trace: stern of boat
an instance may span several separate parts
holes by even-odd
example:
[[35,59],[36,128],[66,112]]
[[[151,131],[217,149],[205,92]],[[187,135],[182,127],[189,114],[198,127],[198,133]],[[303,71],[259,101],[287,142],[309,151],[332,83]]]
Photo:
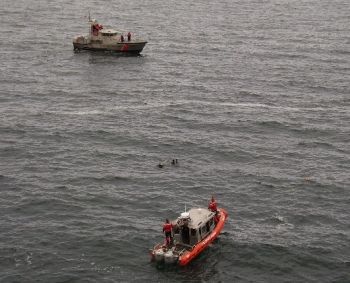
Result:
[[179,256],[177,249],[176,251],[176,246],[173,246],[169,248],[162,244],[157,244],[154,248],[149,250],[150,255],[151,259],[152,262],[156,262],[158,264],[174,264],[178,262]]

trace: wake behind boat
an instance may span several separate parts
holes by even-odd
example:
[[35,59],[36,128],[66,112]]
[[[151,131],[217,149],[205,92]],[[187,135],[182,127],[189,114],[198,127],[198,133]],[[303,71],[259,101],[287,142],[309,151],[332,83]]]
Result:
[[150,250],[151,260],[158,263],[177,264],[181,266],[185,266],[195,258],[211,243],[217,238],[223,228],[228,215],[225,209],[221,208],[217,209],[215,203],[215,209],[199,208],[192,208],[187,212],[183,212],[177,219],[165,224],[163,230],[165,229],[166,237],[169,232],[168,227],[172,227],[171,235],[171,239],[166,238],[166,243],[160,243]]
[[73,41],[74,50],[83,50],[106,51],[111,51],[119,53],[138,54],[142,51],[145,46],[147,41],[140,39],[136,39],[129,31],[126,35],[124,33],[110,28],[106,28],[95,20],[89,17],[89,35],[81,35],[74,38]]

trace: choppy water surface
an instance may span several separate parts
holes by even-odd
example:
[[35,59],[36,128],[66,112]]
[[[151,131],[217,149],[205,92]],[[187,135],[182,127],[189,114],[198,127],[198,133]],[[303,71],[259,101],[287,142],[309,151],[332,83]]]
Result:
[[[0,282],[350,282],[349,176],[350,168],[350,3],[344,0],[240,1],[97,1],[3,1],[0,10],[1,33],[0,66],[0,185],[1,191]],[[158,268],[149,263],[148,249],[162,239],[161,226],[165,217],[174,217],[186,207],[206,205],[212,193],[229,213],[229,219],[219,240],[186,268]],[[119,57],[115,55],[72,51],[72,37],[87,32],[86,19],[89,10],[100,22],[126,31],[130,30],[150,41],[140,57]],[[171,167],[168,161],[178,157],[179,167]],[[160,160],[167,165],[162,170],[156,167]]]

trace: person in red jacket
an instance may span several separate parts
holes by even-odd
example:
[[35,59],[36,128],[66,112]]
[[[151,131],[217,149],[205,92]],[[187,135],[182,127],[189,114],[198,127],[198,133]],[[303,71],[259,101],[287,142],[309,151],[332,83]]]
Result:
[[213,212],[215,212],[214,221],[216,225],[219,221],[219,218],[220,216],[217,209],[217,205],[216,201],[212,195],[211,201],[209,202],[208,209]]
[[212,195],[211,201],[209,202],[208,209],[212,211],[213,212],[217,212],[217,205],[216,201]]
[[163,231],[165,234],[165,242],[167,246],[170,246],[171,245],[173,241],[172,236],[172,231],[173,227],[172,222],[171,224],[167,218],[166,221],[164,225],[163,226]]

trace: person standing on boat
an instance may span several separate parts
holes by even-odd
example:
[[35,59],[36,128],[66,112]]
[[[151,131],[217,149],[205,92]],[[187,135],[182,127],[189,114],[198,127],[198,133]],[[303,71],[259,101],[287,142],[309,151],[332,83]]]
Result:
[[208,209],[211,210],[211,211],[216,213],[217,211],[217,205],[216,201],[212,195],[211,201],[209,202]]
[[173,241],[172,236],[172,231],[173,227],[172,223],[170,223],[168,219],[166,219],[165,224],[163,226],[163,231],[165,234],[165,241],[167,246],[170,246],[171,245]]
[[127,37],[128,41],[131,41],[131,34],[132,33],[128,32]]
[[208,209],[213,212],[215,212],[214,221],[216,225],[219,221],[219,214],[217,209],[217,205],[216,201],[212,195],[211,201],[209,202]]

